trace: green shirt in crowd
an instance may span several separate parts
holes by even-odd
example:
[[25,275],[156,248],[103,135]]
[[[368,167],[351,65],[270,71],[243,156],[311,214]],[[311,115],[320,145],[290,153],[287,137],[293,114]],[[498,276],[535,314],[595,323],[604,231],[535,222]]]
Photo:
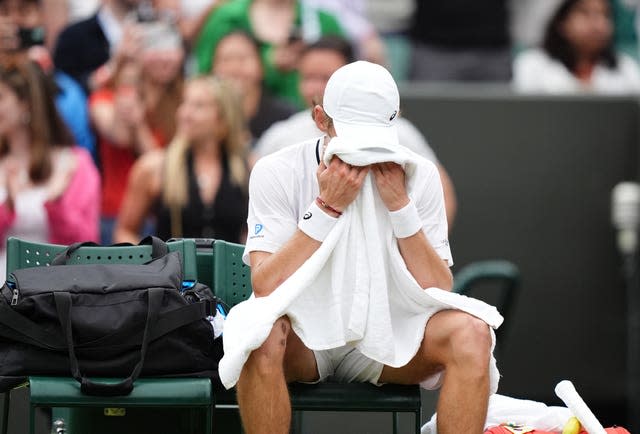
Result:
[[[197,40],[194,50],[199,74],[211,72],[213,58],[217,44],[226,35],[234,31],[241,30],[255,37],[249,17],[249,9],[252,0],[234,0],[217,8],[209,15]],[[275,45],[262,41],[258,41],[264,70],[264,83],[267,90],[274,95],[285,99],[303,108],[305,103],[299,93],[298,85],[299,77],[297,71],[278,71],[272,61],[272,51]],[[299,0],[296,4],[296,13],[294,25],[301,35],[310,34],[316,38],[326,35],[335,35],[344,36],[342,29],[334,16],[326,12],[315,9],[306,9]]]

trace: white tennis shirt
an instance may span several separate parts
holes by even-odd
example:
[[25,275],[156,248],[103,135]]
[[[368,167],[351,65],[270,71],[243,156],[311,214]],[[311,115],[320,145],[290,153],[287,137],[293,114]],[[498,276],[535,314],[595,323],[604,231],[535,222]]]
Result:
[[[243,260],[249,266],[249,253],[255,251],[276,252],[291,238],[297,229],[298,222],[311,204],[320,193],[316,175],[323,143],[324,137],[319,137],[288,147],[259,159],[251,173],[249,185],[248,234]],[[423,224],[423,230],[432,247],[451,266],[453,262],[448,240],[448,230],[442,188],[438,171],[435,165],[429,161],[421,159],[409,189],[411,198],[416,205]]]

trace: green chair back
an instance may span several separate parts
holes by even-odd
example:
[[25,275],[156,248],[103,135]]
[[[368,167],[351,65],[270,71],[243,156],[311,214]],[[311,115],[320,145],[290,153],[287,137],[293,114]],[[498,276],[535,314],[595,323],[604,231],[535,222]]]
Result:
[[497,334],[500,338],[506,336],[506,331],[510,325],[516,299],[520,287],[521,275],[519,268],[511,262],[506,260],[485,260],[470,263],[464,267],[454,275],[454,280],[453,291],[462,294],[467,294],[472,295],[478,298],[483,298],[479,291],[487,286],[497,290],[497,299],[494,303],[505,319],[504,324],[497,330]]
[[[151,260],[151,245],[135,245],[133,246],[84,246],[79,248],[66,263],[71,264],[97,264],[106,263],[141,264]],[[55,244],[33,242],[13,237],[7,239],[7,275],[17,269],[41,266],[49,266],[56,254],[65,250],[67,246]],[[182,253],[184,279],[196,281],[198,277],[196,263],[196,248],[195,241],[190,239],[184,239],[166,243],[170,251],[178,251]]]
[[244,249],[244,245],[229,242],[217,239],[214,243],[214,250],[213,259],[214,263],[213,284],[213,288],[215,295],[221,299],[231,308],[237,304],[249,298],[252,293],[251,278],[250,268],[242,262],[242,256]]

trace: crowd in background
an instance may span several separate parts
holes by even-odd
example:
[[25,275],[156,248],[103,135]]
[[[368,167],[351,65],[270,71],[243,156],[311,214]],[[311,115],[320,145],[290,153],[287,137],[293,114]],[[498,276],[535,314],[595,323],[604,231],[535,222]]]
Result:
[[[208,237],[243,243],[246,232],[247,181],[255,159],[301,140],[320,134],[310,117],[310,108],[321,103],[324,87],[333,70],[360,58],[387,66],[397,80],[499,82],[512,85],[516,91],[550,93],[595,92],[619,94],[640,92],[636,25],[640,25],[640,2],[634,0],[394,0],[25,0],[0,0],[0,246],[8,236],[66,244],[77,241],[134,242],[149,232],[164,237]],[[435,162],[440,169],[450,226],[455,216],[456,202],[453,183],[417,127],[401,117],[399,128],[402,143]]]

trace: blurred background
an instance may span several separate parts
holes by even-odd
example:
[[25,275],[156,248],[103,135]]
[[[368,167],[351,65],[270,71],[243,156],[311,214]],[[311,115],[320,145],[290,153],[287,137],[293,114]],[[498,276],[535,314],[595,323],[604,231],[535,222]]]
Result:
[[[365,59],[388,67],[401,90],[400,141],[438,164],[445,194],[455,273],[467,265],[490,259],[508,260],[518,267],[522,278],[497,349],[501,394],[561,405],[552,388],[562,379],[570,379],[605,426],[624,425],[638,429],[640,378],[635,371],[640,337],[634,318],[640,311],[633,294],[638,291],[636,246],[622,250],[616,242],[620,226],[612,223],[612,189],[622,181],[638,181],[640,134],[639,1],[631,0],[152,0],[0,0],[0,203],[0,218],[0,242],[11,236],[67,244],[77,241],[136,242],[144,235],[217,238],[242,243],[246,234],[246,187],[252,166],[260,157],[319,134],[310,118],[310,106],[320,102],[330,73],[352,60]],[[299,424],[304,432],[388,432],[385,415],[306,414]],[[8,433],[23,434],[27,423],[24,391],[15,391]],[[635,237],[640,207],[632,193],[625,228]],[[424,418],[433,415],[438,392],[423,392]],[[492,289],[480,287],[472,295],[493,301]],[[52,111],[41,116],[37,108],[48,106]]]

